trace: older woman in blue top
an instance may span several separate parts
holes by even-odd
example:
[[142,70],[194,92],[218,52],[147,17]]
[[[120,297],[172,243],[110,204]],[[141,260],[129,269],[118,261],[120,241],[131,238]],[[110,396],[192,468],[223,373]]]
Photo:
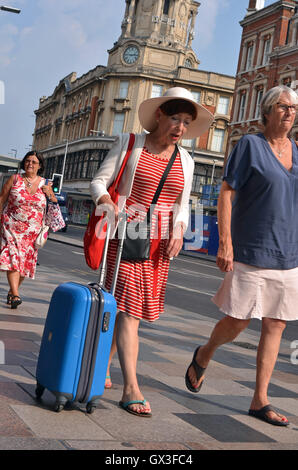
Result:
[[297,94],[291,89],[284,86],[278,86],[271,89],[264,95],[261,105],[261,113],[265,132],[255,135],[247,135],[241,138],[230,155],[225,168],[223,182],[218,204],[219,246],[217,257],[217,265],[226,275],[213,301],[227,315],[217,323],[207,344],[200,346],[196,349],[185,376],[186,385],[191,392],[198,392],[202,386],[205,370],[216,349],[221,345],[234,340],[248,325],[251,318],[257,318],[263,321],[257,355],[256,387],[249,411],[250,415],[275,425],[286,426],[290,423],[286,418],[273,409],[268,400],[268,388],[278,355],[282,334],[288,320],[298,320],[298,151],[295,142],[288,137],[295,121],[297,108]]

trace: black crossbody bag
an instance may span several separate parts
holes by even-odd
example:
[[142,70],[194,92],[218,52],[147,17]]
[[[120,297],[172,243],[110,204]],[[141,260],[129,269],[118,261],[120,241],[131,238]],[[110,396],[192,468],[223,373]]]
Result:
[[175,149],[163,174],[154,196],[147,212],[146,221],[137,221],[139,222],[132,221],[127,224],[125,238],[123,246],[122,257],[123,260],[136,261],[142,261],[150,259],[150,233],[151,221],[150,210],[151,206],[156,204],[168,175],[174,162],[178,152],[178,148],[176,144]]

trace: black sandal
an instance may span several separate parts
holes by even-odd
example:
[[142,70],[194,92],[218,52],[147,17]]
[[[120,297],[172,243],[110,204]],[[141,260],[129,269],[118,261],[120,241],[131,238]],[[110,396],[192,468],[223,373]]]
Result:
[[191,366],[193,366],[194,369],[196,374],[197,381],[203,376],[206,369],[198,365],[195,359],[200,346],[198,347],[197,347],[194,353],[192,361],[187,370],[185,377],[185,383],[188,390],[194,393],[198,393],[200,390],[204,381],[205,380],[202,381],[198,387],[194,387],[189,379],[188,373]]
[[273,425],[280,426],[287,426],[289,425],[289,421],[285,418],[285,420],[280,420],[272,419],[268,417],[268,412],[272,410],[275,414],[280,416],[280,414],[275,411],[273,407],[269,404],[258,410],[251,409],[250,408],[248,413],[249,415],[259,419]]
[[11,301],[11,309],[16,309],[22,302],[21,298],[18,296],[12,296]]
[[11,302],[13,295],[11,292],[8,292],[7,297],[7,305],[11,305]]

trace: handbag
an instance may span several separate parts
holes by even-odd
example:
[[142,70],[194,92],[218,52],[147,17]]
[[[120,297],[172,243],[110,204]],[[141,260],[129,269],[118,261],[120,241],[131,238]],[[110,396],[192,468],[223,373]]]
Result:
[[[107,227],[107,223],[104,220],[104,214],[96,215],[96,208],[95,208],[89,220],[84,236],[84,253],[86,262],[89,267],[94,270],[98,269],[101,263],[105,241],[105,235]],[[125,156],[119,172],[115,180],[108,189],[109,194],[113,202],[117,204],[119,197],[118,189],[125,166],[132,151],[135,140],[135,134],[130,134],[129,142]]]
[[123,246],[122,257],[123,260],[134,261],[142,261],[150,259],[151,251],[151,243],[150,236],[151,220],[150,209],[152,205],[154,206],[157,202],[167,177],[178,153],[177,144],[173,153],[163,174],[146,215],[146,220],[140,221],[130,221],[126,227],[126,235]]
[[65,227],[65,223],[58,203],[53,203],[49,202],[48,205],[45,218],[45,223],[50,227],[53,232],[55,232]]
[[45,223],[45,215],[44,215],[42,224],[41,229],[36,239],[35,240],[34,245],[36,249],[40,249],[40,248],[44,247],[45,244],[48,238],[49,230],[50,227]]
[[[62,215],[60,207],[58,203],[50,202],[48,198],[46,196],[47,207],[46,205],[45,221],[45,225],[47,225],[54,232],[55,232],[65,227],[65,223]],[[46,178],[45,183],[47,185],[49,180],[47,179]]]

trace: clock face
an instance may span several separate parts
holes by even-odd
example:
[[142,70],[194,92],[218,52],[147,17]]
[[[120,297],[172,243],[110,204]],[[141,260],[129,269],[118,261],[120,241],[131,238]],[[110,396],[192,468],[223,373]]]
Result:
[[123,54],[123,58],[124,60],[127,64],[131,64],[135,63],[138,59],[139,55],[139,49],[135,46],[128,46],[125,50]]

